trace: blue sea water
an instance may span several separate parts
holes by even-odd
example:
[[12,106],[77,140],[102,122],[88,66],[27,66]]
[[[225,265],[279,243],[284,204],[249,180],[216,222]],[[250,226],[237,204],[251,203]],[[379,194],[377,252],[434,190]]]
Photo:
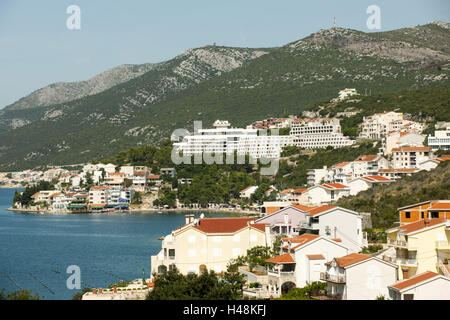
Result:
[[[158,238],[166,235],[176,228],[184,224],[184,212],[158,214],[154,213],[66,214],[55,215],[11,212],[6,210],[11,205],[15,189],[0,189],[0,288],[10,291],[28,288],[45,300],[62,299],[70,299],[79,289],[68,290],[66,283],[71,274],[66,272],[70,265],[80,266],[81,276],[81,287],[103,288],[120,280],[131,280],[142,278],[142,269],[144,268],[146,278],[150,278],[150,257],[161,250],[161,242]],[[205,213],[205,216],[226,216],[226,213]]]

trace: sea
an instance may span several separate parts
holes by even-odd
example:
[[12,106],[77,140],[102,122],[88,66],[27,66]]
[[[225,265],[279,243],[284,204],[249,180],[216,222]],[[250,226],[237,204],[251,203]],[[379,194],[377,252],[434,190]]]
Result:
[[[105,288],[122,280],[126,281],[151,277],[151,256],[156,254],[162,249],[160,237],[185,224],[185,214],[189,213],[199,217],[201,212],[127,213],[69,214],[45,214],[12,212],[5,210],[11,206],[15,189],[0,189],[0,288],[6,292],[26,289],[46,300],[69,300],[80,290],[73,287],[74,270],[79,271],[82,288]],[[204,212],[205,217],[222,217],[232,215],[224,212]]]

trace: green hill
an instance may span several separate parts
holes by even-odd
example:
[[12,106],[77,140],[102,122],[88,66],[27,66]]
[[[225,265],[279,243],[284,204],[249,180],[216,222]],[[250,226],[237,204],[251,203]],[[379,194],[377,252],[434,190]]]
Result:
[[450,199],[450,161],[444,161],[437,168],[428,172],[422,171],[411,176],[402,178],[394,183],[384,186],[376,186],[366,191],[361,192],[355,196],[344,198],[338,201],[337,205],[360,212],[370,212],[372,215],[372,221],[374,228],[388,228],[393,226],[399,219],[397,208],[412,204],[430,200],[446,199]]
[[[126,148],[137,145],[154,144],[170,136],[175,128],[192,129],[193,120],[202,120],[204,127],[209,127],[215,119],[227,119],[235,126],[244,126],[255,120],[271,116],[280,116],[289,113],[300,113],[308,107],[335,97],[338,91],[346,87],[354,87],[360,92],[370,91],[373,95],[450,85],[449,74],[450,53],[439,50],[428,41],[418,42],[423,29],[427,28],[430,37],[450,41],[450,31],[442,25],[430,28],[425,26],[412,28],[400,41],[393,38],[392,32],[374,35],[347,29],[336,29],[322,30],[310,36],[279,48],[263,49],[247,49],[214,47],[200,48],[172,60],[138,77],[97,94],[48,108],[43,117],[28,124],[0,135],[0,169],[5,170],[28,168],[44,164],[64,164],[77,163],[110,156]],[[220,51],[232,50],[234,57],[244,57],[237,59],[221,59]],[[204,59],[216,62],[221,68],[211,67],[212,63],[204,63]]]

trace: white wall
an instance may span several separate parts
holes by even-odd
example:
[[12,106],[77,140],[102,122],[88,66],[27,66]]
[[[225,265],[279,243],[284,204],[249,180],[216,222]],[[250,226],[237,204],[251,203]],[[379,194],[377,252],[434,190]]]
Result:
[[381,261],[377,259],[369,259],[346,269],[346,288],[347,300],[375,300],[378,295],[383,295],[387,298],[390,296],[387,287],[397,282],[397,269],[393,266]]

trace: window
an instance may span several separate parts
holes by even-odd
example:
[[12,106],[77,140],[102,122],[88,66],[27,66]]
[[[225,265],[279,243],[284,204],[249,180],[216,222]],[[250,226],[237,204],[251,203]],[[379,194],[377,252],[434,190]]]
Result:
[[421,218],[424,219],[424,212],[421,213]]
[[414,300],[414,294],[404,294],[404,300]]
[[195,257],[196,255],[196,250],[194,249],[189,249],[188,252],[189,257]]
[[439,218],[439,212],[431,212],[431,218]]
[[407,219],[411,218],[410,212],[405,212],[405,218]]
[[196,239],[195,236],[189,236],[188,238],[188,242],[191,243],[195,243]]
[[250,234],[250,242],[257,242],[257,235],[256,234],[252,234],[251,236]]
[[222,249],[220,248],[214,248],[213,252],[214,256],[218,257],[222,256]]
[[240,255],[241,253],[241,249],[239,248],[234,248],[233,247],[232,252],[233,257],[236,257]]

